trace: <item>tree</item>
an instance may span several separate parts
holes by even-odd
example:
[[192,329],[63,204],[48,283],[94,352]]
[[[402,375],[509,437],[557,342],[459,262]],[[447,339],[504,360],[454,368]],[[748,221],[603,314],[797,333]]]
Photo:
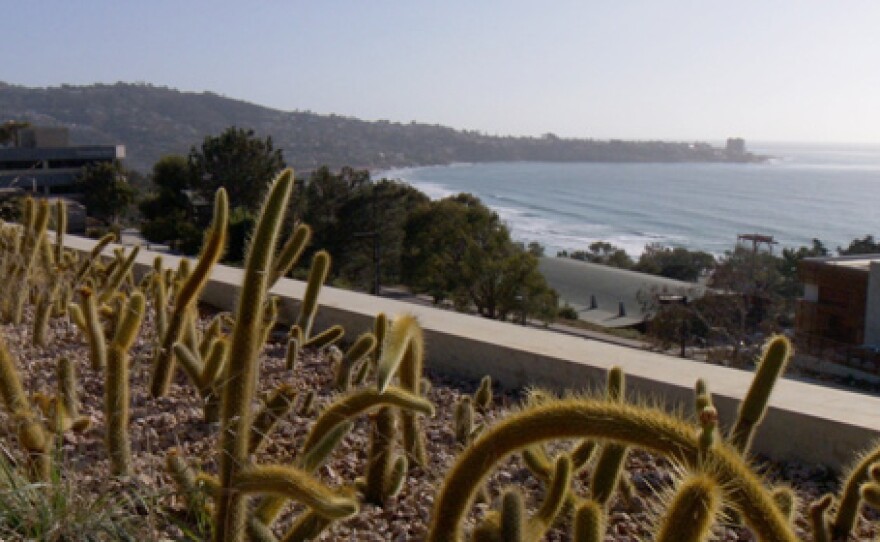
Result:
[[202,235],[201,229],[194,224],[190,201],[185,191],[191,187],[192,174],[186,158],[178,155],[170,155],[164,157],[154,164],[151,177],[155,192],[138,204],[144,221],[140,229],[145,238],[151,242],[168,243],[175,248],[188,253],[197,252]]
[[556,310],[556,297],[538,270],[538,259],[512,241],[508,231],[497,215],[482,204],[478,198],[468,194],[459,195],[429,202],[414,210],[407,221],[402,264],[404,283],[413,287],[417,291],[427,292],[438,302],[451,298],[459,309],[468,309],[473,305],[479,314],[491,318],[506,319],[515,315],[539,315],[552,317]]
[[579,250],[569,253],[563,250],[557,253],[557,257],[567,257],[578,260],[601,264],[624,269],[629,269],[633,267],[634,263],[628,254],[622,249],[605,241],[595,241],[589,245],[588,251]]
[[780,259],[778,263],[778,269],[781,276],[781,283],[778,292],[786,301],[793,301],[802,294],[802,286],[797,271],[799,262],[805,258],[810,257],[818,257],[827,256],[829,251],[819,239],[813,239],[811,246],[802,246],[796,249],[790,248],[784,248]]
[[733,251],[729,251],[720,259],[708,286],[726,294],[726,297],[736,299],[735,309],[726,312],[739,312],[739,322],[734,326],[738,333],[730,333],[739,336],[759,332],[767,333],[778,330],[780,322],[785,320],[785,309],[780,292],[783,287],[783,278],[780,272],[779,259],[768,252],[755,251],[749,248],[738,246]]
[[82,194],[83,202],[90,216],[115,225],[133,202],[135,197],[135,190],[127,183],[126,172],[118,161],[113,162],[101,162],[84,167],[77,183],[78,192]]
[[425,195],[409,185],[385,179],[356,186],[340,209],[335,238],[340,241],[337,274],[360,288],[371,290],[376,277],[376,264],[379,263],[379,278],[382,283],[400,284],[401,278],[401,258],[405,234],[404,226],[411,212],[420,205],[426,204],[429,200]]
[[840,255],[850,255],[873,254],[880,253],[880,242],[875,242],[873,235],[870,234],[861,239],[853,239],[847,248],[838,247],[838,251]]
[[679,280],[694,282],[706,271],[712,268],[716,263],[713,255],[702,251],[690,251],[681,247],[670,248],[656,243],[648,244],[633,269],[642,272]]
[[271,137],[264,139],[256,137],[253,130],[247,130],[233,126],[227,129],[221,135],[205,137],[200,149],[192,148],[188,158],[193,175],[193,184],[209,202],[218,188],[225,187],[227,191],[231,208],[243,207],[252,212],[258,211],[264,190],[270,180],[285,167],[281,150],[274,149]]

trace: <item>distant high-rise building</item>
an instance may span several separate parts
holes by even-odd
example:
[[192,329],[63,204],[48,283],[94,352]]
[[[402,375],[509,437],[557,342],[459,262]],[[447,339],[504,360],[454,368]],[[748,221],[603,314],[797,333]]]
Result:
[[733,154],[740,155],[745,153],[745,140],[742,138],[728,138],[726,144],[726,149],[725,149],[728,154]]

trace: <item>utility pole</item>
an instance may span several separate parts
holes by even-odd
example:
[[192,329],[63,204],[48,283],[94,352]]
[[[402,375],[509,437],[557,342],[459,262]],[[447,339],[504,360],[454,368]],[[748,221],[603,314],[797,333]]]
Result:
[[353,234],[353,238],[372,238],[373,246],[374,279],[371,293],[377,296],[381,296],[381,236],[379,231],[377,215],[377,201],[378,199],[375,185],[373,185],[372,202],[372,214],[373,230],[366,232],[357,232]]

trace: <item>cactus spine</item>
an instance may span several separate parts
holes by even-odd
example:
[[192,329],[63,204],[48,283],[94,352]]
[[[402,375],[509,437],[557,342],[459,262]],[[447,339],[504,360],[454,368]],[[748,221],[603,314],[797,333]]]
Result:
[[776,382],[784,370],[791,356],[791,345],[788,339],[783,336],[779,335],[772,338],[765,348],[763,356],[752,383],[746,396],[740,404],[737,419],[730,433],[729,441],[739,450],[743,453],[747,452],[757,426],[761,421],[766,412],[770,394]]
[[[151,394],[156,398],[166,394],[173,375],[175,358],[173,352],[173,345],[180,340],[189,310],[193,306],[209,277],[211,269],[221,256],[226,244],[228,213],[228,201],[225,190],[221,187],[215,197],[212,225],[205,242],[196,267],[191,274],[186,272],[183,264],[186,260],[181,260],[180,275],[188,274],[187,278],[175,289],[174,308],[164,336],[154,358],[152,379],[150,389]],[[262,319],[257,317],[259,323]]]

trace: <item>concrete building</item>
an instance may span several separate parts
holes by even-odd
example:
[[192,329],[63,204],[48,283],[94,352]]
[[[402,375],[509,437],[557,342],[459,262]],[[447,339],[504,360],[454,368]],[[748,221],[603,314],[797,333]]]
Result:
[[700,285],[618,268],[561,257],[542,257],[538,267],[550,286],[557,291],[562,302],[566,302],[578,311],[579,319],[607,328],[637,327],[650,319],[655,305],[653,301],[658,296],[674,296],[687,297],[692,300],[703,296],[706,289]]
[[68,130],[62,127],[35,127],[20,130],[18,134],[18,145],[11,147],[0,147],[0,188],[16,188],[29,192],[37,192],[44,195],[55,194],[70,194],[75,192],[74,184],[83,167],[89,165],[102,162],[111,162],[125,158],[125,147],[121,145],[70,145]]
[[833,257],[807,258],[800,262],[798,270],[799,276],[804,285],[804,294],[797,307],[796,328],[796,339],[800,353],[846,365],[871,373],[880,374],[880,290],[880,254]]

